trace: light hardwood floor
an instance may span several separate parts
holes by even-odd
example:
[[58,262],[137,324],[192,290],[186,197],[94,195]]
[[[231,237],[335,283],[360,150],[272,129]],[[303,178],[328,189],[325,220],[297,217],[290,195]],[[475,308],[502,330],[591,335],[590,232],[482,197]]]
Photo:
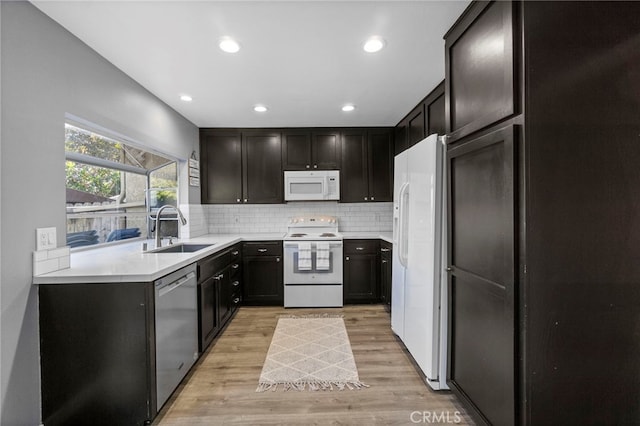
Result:
[[[407,354],[390,329],[390,317],[381,305],[358,305],[337,309],[288,309],[273,307],[242,307],[224,332],[203,355],[154,421],[154,425],[221,425],[225,424],[268,425],[360,424],[365,425],[444,424],[474,424],[452,393],[431,391],[420,378]],[[262,393],[255,392],[262,367],[279,315],[302,315],[308,313],[326,313],[343,314],[360,378],[369,388],[360,390],[301,392],[270,391]]]

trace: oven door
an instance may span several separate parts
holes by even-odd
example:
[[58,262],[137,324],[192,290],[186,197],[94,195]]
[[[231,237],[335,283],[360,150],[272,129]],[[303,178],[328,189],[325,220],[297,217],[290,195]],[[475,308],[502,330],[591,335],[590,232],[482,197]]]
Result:
[[284,271],[284,285],[319,284],[342,284],[343,278],[342,255],[342,241],[327,241],[322,243],[329,245],[328,260],[319,260],[318,251],[318,241],[304,242],[311,245],[311,253],[310,260],[304,256],[300,256],[299,243],[294,241],[286,241],[283,243],[284,249],[283,263]]

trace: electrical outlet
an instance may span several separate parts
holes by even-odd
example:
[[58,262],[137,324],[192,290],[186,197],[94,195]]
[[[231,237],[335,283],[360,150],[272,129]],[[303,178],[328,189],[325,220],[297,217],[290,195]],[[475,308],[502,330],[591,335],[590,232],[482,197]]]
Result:
[[53,249],[57,248],[57,244],[56,227],[52,227],[48,228],[36,228],[36,249],[37,251]]

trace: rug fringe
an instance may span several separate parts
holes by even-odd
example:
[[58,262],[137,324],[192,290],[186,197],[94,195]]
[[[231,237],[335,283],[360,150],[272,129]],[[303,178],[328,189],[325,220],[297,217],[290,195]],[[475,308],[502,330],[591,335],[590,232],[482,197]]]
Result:
[[320,314],[305,314],[301,315],[287,314],[283,314],[278,316],[278,318],[293,319],[319,318],[344,318],[344,315],[342,314],[318,313]]
[[350,390],[359,390],[370,386],[360,381],[341,381],[337,382],[331,381],[297,381],[293,382],[276,383],[266,382],[260,382],[255,392],[277,391],[278,385],[282,385],[282,389],[285,391],[303,391],[306,389],[309,391],[331,391],[335,388],[340,391],[347,389]]

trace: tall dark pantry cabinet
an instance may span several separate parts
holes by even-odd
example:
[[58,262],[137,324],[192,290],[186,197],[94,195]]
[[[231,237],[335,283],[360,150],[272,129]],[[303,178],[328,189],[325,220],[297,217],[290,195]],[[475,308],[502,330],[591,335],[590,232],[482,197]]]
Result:
[[596,424],[638,424],[640,413],[640,2],[473,2],[446,36],[446,92],[449,231],[450,357],[449,384],[479,421],[497,425]]

